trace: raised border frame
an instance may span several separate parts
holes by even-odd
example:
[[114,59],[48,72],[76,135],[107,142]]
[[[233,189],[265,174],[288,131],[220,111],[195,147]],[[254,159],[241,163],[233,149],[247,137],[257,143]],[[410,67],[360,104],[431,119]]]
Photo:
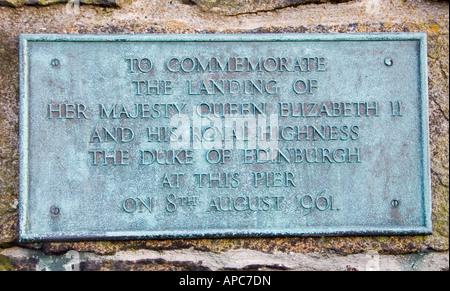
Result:
[[[428,84],[427,45],[426,33],[396,33],[344,34],[332,33],[328,34],[227,34],[202,35],[198,34],[184,35],[163,34],[151,35],[84,35],[44,34],[24,34],[20,35],[19,49],[20,71],[19,81],[20,85],[19,138],[20,163],[19,184],[19,241],[62,241],[85,240],[136,239],[151,238],[159,239],[166,238],[232,237],[289,236],[302,236],[327,235],[331,236],[354,235],[420,235],[432,233],[431,181],[430,166],[429,137]],[[280,229],[273,229],[270,234],[263,233],[259,230],[226,231],[213,229],[188,233],[181,231],[153,232],[155,231],[88,233],[54,233],[36,234],[26,233],[28,211],[29,181],[29,108],[29,77],[28,42],[172,42],[313,42],[354,41],[394,41],[396,40],[405,41],[410,40],[419,42],[419,68],[421,108],[421,147],[422,181],[423,205],[424,225],[406,229],[402,227],[397,228],[373,227],[336,227],[332,230],[325,231],[321,228],[308,228],[307,232],[300,230],[292,230],[288,232]]]

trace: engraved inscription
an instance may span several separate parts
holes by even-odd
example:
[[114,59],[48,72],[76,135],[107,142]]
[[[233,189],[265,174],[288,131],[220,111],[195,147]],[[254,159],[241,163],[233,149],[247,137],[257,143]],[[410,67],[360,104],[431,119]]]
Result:
[[[160,167],[179,167],[178,172],[167,172],[160,174],[158,189],[163,190],[214,189],[272,189],[281,188],[296,189],[301,187],[301,174],[290,171],[249,170],[244,168],[253,165],[268,167],[272,165],[363,164],[366,150],[359,141],[369,138],[371,133],[361,127],[361,118],[377,118],[388,113],[392,117],[401,117],[405,112],[400,101],[343,101],[335,98],[331,101],[296,99],[304,95],[314,95],[324,89],[321,79],[336,65],[324,56],[299,57],[295,56],[249,58],[236,56],[224,57],[195,57],[169,56],[161,63],[150,57],[136,56],[124,59],[123,72],[132,76],[129,96],[146,97],[172,95],[178,92],[187,96],[216,96],[227,99],[236,96],[277,96],[285,94],[296,102],[279,101],[249,102],[206,102],[202,100],[176,103],[160,103],[158,99],[140,99],[138,103],[109,103],[93,104],[93,109],[82,103],[66,103],[48,104],[48,119],[88,119],[87,112],[92,112],[90,118],[100,120],[120,120],[120,126],[97,126],[92,129],[87,142],[97,147],[87,150],[89,166],[130,166],[134,164],[160,172]],[[140,198],[127,198],[121,202],[123,211],[129,215],[147,209],[150,213],[160,208],[172,214],[180,208],[196,208],[203,204],[204,211],[211,212],[236,211],[283,211],[282,202],[289,203],[305,215],[314,215],[314,211],[334,213],[334,196],[323,193],[295,195],[292,202],[285,196],[250,196],[239,190],[235,196],[225,194],[206,199],[196,192],[194,196],[182,196],[179,192],[167,194],[158,207],[153,205],[162,198],[152,197],[145,201]],[[192,172],[189,167],[201,162],[211,166],[228,165],[238,166],[237,172],[215,171]],[[102,149],[101,145],[116,145],[138,143],[142,145],[140,149]],[[161,120],[167,121],[136,128],[130,120]],[[142,75],[146,76],[158,69],[167,79],[136,79]],[[282,79],[293,73],[302,73],[303,79],[295,75],[285,86]],[[193,76],[210,76],[227,72],[229,79],[201,77]],[[268,78],[245,79],[248,73],[257,73]],[[175,81],[175,75],[187,76],[185,82]],[[164,149],[159,149],[158,144],[164,145]],[[180,139],[184,139],[180,149]],[[195,150],[203,150],[201,155]],[[278,79],[273,78],[276,71]]]
[[[416,53],[423,37],[404,40],[393,37],[346,35],[337,37],[317,35],[229,36],[152,36],[147,37],[135,36],[111,37],[106,41],[100,36],[84,36],[95,41],[74,40],[70,37],[24,40],[24,62],[22,95],[24,132],[21,137],[28,161],[24,165],[25,200],[35,203],[29,210],[24,234],[52,236],[67,232],[67,237],[88,233],[94,237],[113,235],[119,237],[156,237],[296,234],[383,233],[427,226],[426,216],[421,211],[426,209],[427,176],[422,173],[426,164],[426,124],[421,111],[426,109],[423,93],[421,54]],[[59,215],[48,214],[48,208],[58,205]],[[62,65],[50,66],[55,58]],[[36,209],[47,209],[43,217]]]

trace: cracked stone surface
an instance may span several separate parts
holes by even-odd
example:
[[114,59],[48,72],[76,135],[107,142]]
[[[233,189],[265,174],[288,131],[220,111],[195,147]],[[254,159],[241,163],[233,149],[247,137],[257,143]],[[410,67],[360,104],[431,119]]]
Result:
[[399,255],[382,255],[374,251],[344,256],[329,254],[311,253],[307,254],[297,253],[286,253],[278,252],[271,254],[258,251],[241,249],[228,251],[220,253],[210,253],[189,249],[162,251],[143,250],[131,251],[121,251],[111,255],[101,256],[91,253],[80,253],[72,251],[62,254],[47,255],[39,251],[14,247],[0,252],[0,270],[61,271],[72,269],[73,264],[79,271],[98,271],[137,270],[142,271],[159,270],[219,271],[224,270],[281,270],[302,271],[306,270],[327,271],[439,271],[448,269],[448,252]]
[[[308,4],[261,12],[228,16],[203,11],[199,5],[189,5],[177,0],[136,0],[123,2],[120,8],[85,5],[80,6],[79,13],[68,13],[64,5],[51,5],[38,8],[26,5],[20,7],[0,6],[0,119],[0,270],[19,269],[45,269],[60,268],[65,254],[73,250],[79,252],[85,259],[84,268],[93,270],[110,269],[216,269],[227,268],[242,269],[254,267],[261,269],[329,269],[364,268],[368,259],[365,255],[369,252],[380,254],[380,262],[391,261],[405,269],[414,266],[426,266],[431,269],[448,269],[448,245],[449,231],[449,17],[449,1],[389,0],[357,0],[341,3]],[[324,237],[294,237],[262,238],[150,240],[41,243],[18,244],[17,239],[19,154],[18,150],[19,110],[18,98],[19,83],[18,38],[21,33],[58,33],[93,34],[178,33],[360,33],[395,32],[427,32],[428,41],[429,100],[430,122],[430,143],[434,232],[428,236]],[[235,259],[244,254],[248,261],[241,264]],[[345,258],[353,260],[345,265]],[[0,0],[3,4],[13,0]]]
[[205,11],[209,11],[225,15],[236,15],[238,14],[272,10],[282,8],[289,6],[293,6],[297,5],[315,3],[328,3],[332,2],[336,3],[343,2],[347,2],[351,0],[182,0],[186,3],[196,3],[201,9]]

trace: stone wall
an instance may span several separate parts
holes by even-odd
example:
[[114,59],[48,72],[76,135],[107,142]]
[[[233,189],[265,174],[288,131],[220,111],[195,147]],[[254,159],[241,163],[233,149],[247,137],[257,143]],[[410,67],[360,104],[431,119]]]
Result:
[[[406,0],[362,0],[344,1],[262,0],[258,1],[240,0],[127,0],[120,1],[82,0],[81,3],[96,5],[66,6],[66,0],[0,0],[0,238],[0,270],[65,270],[74,256],[78,259],[80,270],[324,270],[448,270],[449,204],[449,7],[448,1]],[[160,33],[326,33],[330,32],[350,33],[395,32],[426,32],[428,36],[430,139],[434,231],[432,235],[424,236],[307,237],[148,240],[42,243],[18,243],[18,186],[19,163],[18,140],[19,86],[18,41],[20,33],[73,33],[77,34]]]

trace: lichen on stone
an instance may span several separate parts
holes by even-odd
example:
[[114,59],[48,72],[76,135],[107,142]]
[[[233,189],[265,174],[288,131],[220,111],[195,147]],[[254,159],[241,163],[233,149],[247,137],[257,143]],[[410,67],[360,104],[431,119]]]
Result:
[[13,268],[10,258],[4,256],[0,256],[0,271],[11,271]]
[[[433,254],[448,254],[449,238],[449,132],[449,85],[449,35],[448,2],[439,2],[412,0],[379,1],[382,5],[377,13],[366,7],[370,0],[360,0],[342,4],[306,5],[263,13],[224,17],[215,13],[202,12],[199,7],[180,4],[182,0],[126,0],[134,4],[114,9],[85,6],[79,15],[66,14],[64,5],[54,5],[44,8],[25,7],[19,8],[0,7],[0,133],[0,270],[35,270],[38,263],[36,257],[42,258],[56,256],[63,258],[68,251],[73,250],[83,253],[94,254],[100,258],[106,257],[106,261],[99,260],[86,262],[80,269],[94,270],[111,269],[115,270],[136,269],[175,269],[179,270],[196,269],[206,264],[181,264],[178,257],[171,261],[154,260],[128,261],[107,260],[121,251],[130,254],[142,250],[174,254],[181,250],[190,249],[199,254],[207,254],[214,258],[221,258],[221,254],[236,250],[254,251],[272,259],[285,254],[309,254],[325,266],[327,256],[347,258],[357,253],[365,260],[364,254],[369,251],[377,252],[382,256],[396,258],[400,255]],[[22,244],[17,242],[18,230],[18,191],[19,162],[18,139],[19,83],[18,39],[20,33],[56,33],[91,34],[178,33],[377,33],[382,32],[390,33],[403,32],[428,32],[428,58],[430,109],[430,144],[433,205],[433,235],[427,236],[300,237],[250,238],[192,239],[68,242],[28,243]],[[35,256],[9,256],[1,248],[7,250],[18,246]],[[29,4],[31,0],[0,0],[0,4],[11,6]],[[68,0],[47,0],[48,4]]]
[[303,4],[318,3],[327,3],[332,2],[336,3],[343,2],[347,2],[351,0],[183,0],[184,3],[196,3],[203,11],[212,12],[224,15],[236,15],[246,13],[251,13],[261,11],[267,11],[286,7],[290,6],[294,6]]

